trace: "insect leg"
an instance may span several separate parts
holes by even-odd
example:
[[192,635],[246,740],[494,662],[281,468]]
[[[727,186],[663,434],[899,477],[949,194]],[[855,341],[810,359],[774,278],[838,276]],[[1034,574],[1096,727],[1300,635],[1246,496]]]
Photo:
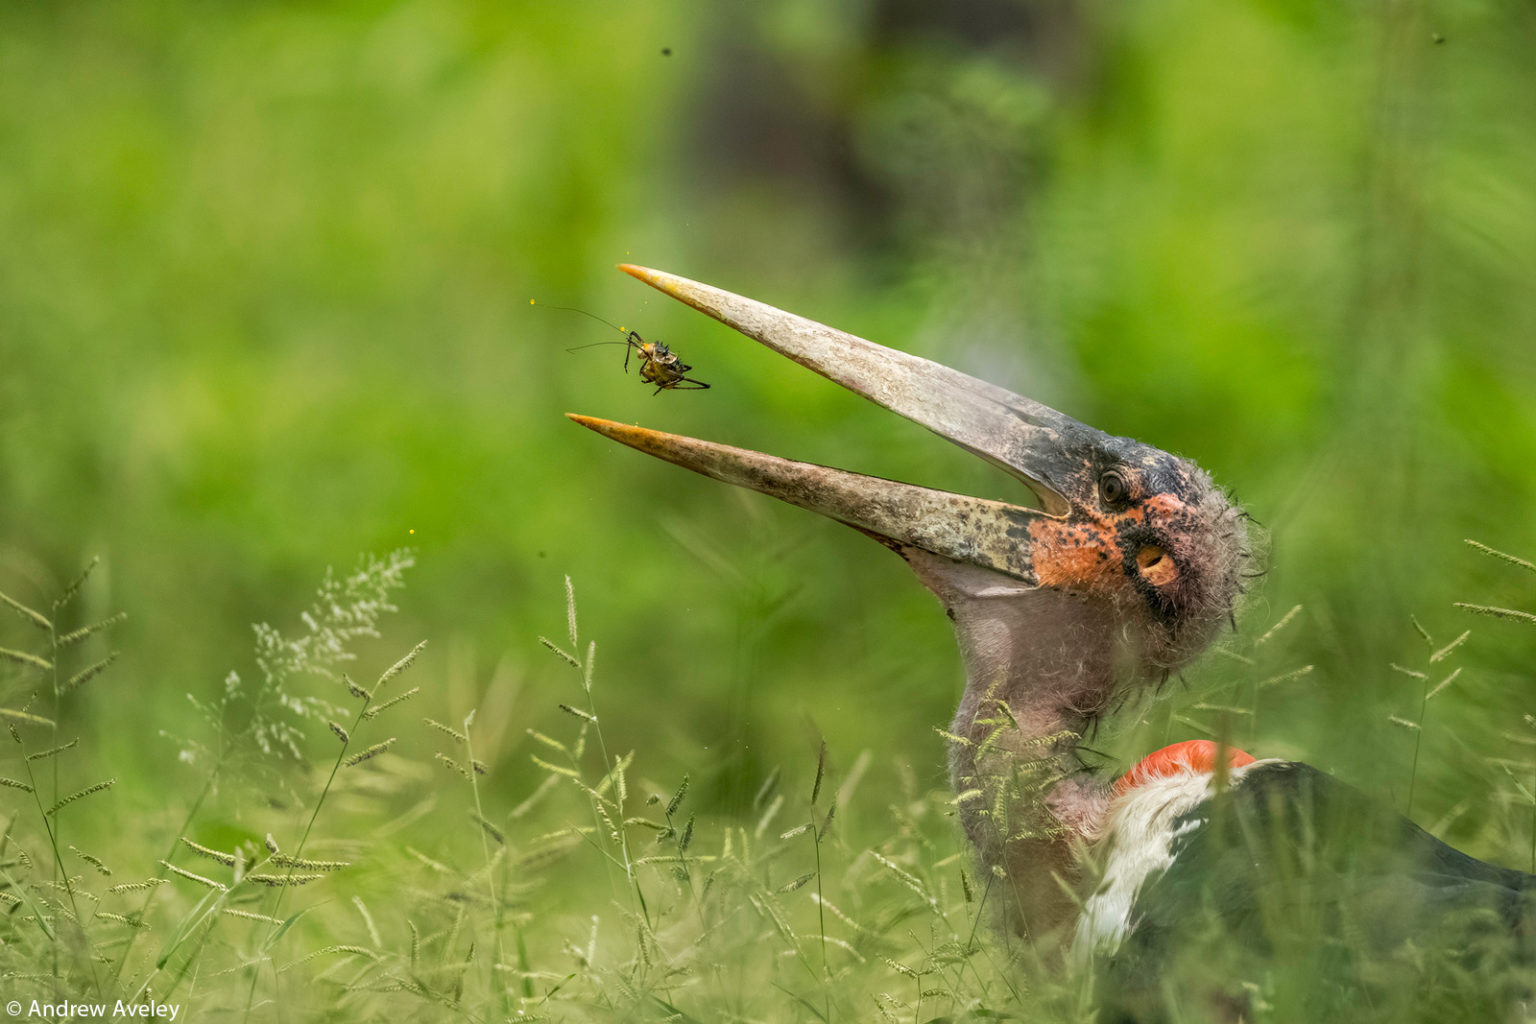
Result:
[[631,351],[638,350],[644,353],[643,343],[643,339],[636,331],[630,331],[627,336],[624,369],[627,374]]

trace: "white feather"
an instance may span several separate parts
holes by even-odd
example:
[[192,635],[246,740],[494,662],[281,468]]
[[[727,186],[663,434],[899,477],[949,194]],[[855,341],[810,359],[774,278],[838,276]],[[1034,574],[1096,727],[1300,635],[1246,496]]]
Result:
[[[1095,955],[1112,954],[1135,926],[1134,909],[1141,889],[1150,877],[1167,869],[1174,861],[1173,840],[1205,824],[1203,818],[1195,817],[1175,827],[1176,820],[1199,806],[1213,794],[1215,776],[1212,772],[1188,769],[1144,781],[1111,802],[1101,844],[1105,852],[1104,873],[1098,888],[1087,901],[1076,925],[1071,952],[1078,965],[1087,965]],[[1274,762],[1270,759],[1231,769],[1227,784],[1236,786],[1251,767]]]

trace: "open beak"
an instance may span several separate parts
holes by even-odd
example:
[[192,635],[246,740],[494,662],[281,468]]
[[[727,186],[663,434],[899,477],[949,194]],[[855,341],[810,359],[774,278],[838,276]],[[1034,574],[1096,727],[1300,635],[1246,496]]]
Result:
[[897,351],[733,293],[659,271],[625,264],[619,268],[839,384],[981,456],[1027,485],[1038,498],[1044,511],[854,473],[585,416],[567,414],[578,423],[639,450],[720,481],[747,487],[851,525],[892,546],[917,548],[950,559],[999,571],[1031,585],[1037,582],[1031,559],[1032,526],[1043,519],[1066,516],[1072,508],[1066,496],[1083,490],[1087,448],[1106,435],[1045,406],[926,359]]

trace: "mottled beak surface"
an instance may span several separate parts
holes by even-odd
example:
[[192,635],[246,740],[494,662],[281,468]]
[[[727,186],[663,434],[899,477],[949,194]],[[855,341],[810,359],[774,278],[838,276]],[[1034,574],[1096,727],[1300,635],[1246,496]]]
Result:
[[632,447],[712,478],[756,490],[848,524],[886,541],[999,571],[1031,585],[1038,581],[1031,558],[1031,525],[1039,520],[1064,516],[1071,510],[1067,494],[1082,488],[1085,449],[1106,436],[1045,406],[926,359],[895,350],[751,299],[660,271],[625,264],[622,270],[728,325],[798,363],[988,460],[1030,487],[1045,511],[897,482],[574,414],[572,420]]
[[926,359],[880,345],[752,299],[660,271],[625,265],[623,270],[857,394],[928,429],[996,466],[1028,486],[1039,499],[1039,509],[927,488],[584,416],[570,418],[624,444],[718,480],[756,490],[853,526],[901,552],[920,550],[959,563],[996,571],[1024,584],[1082,593],[1139,606],[1170,640],[1181,634],[1207,635],[1218,614],[1225,616],[1239,590],[1237,568],[1246,556],[1240,513],[1195,464],[1139,442],[1104,433],[1030,399]]
[[[1196,464],[1140,442],[1108,434],[993,384],[733,293],[656,270],[626,266],[621,269],[821,375],[971,451],[1031,488],[1042,507],[1032,508],[897,482],[584,416],[570,419],[641,451],[737,487],[749,487],[852,526],[903,555],[931,589],[961,578],[914,556],[920,552],[1015,579],[1027,592],[1046,589],[1109,601],[1138,635],[1144,659],[1164,669],[1186,662],[1230,615],[1241,588],[1241,567],[1249,555],[1243,514]],[[978,583],[973,593],[1003,595],[1019,591],[999,581]]]
[[1041,513],[1032,509],[775,457],[762,453],[570,413],[573,421],[636,449],[720,481],[746,487],[837,520],[897,546],[914,547],[958,561],[994,569],[1031,584],[1036,581],[1029,557],[1029,524]]
[[834,382],[984,458],[1031,487],[1047,513],[1064,516],[1069,510],[1065,496],[1081,467],[1069,452],[1106,435],[1043,405],[930,360],[880,345],[766,304],[675,275],[624,264],[620,269],[723,323]]

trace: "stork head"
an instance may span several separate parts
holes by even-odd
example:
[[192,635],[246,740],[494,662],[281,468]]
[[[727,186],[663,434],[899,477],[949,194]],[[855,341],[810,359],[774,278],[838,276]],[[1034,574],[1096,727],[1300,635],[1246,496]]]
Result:
[[1034,493],[1038,508],[972,497],[770,456],[761,453],[583,416],[570,418],[613,439],[712,478],[757,490],[853,526],[904,556],[965,631],[967,618],[998,621],[1001,607],[1050,608],[1055,622],[1014,615],[1011,643],[1070,623],[1092,620],[1114,643],[1114,684],[1160,678],[1194,658],[1231,614],[1247,549],[1244,516],[1194,463],[1132,439],[1106,434],[1031,400],[928,360],[882,346],[738,295],[662,272],[626,265],[624,271],[903,417],[917,422],[1019,480]]

